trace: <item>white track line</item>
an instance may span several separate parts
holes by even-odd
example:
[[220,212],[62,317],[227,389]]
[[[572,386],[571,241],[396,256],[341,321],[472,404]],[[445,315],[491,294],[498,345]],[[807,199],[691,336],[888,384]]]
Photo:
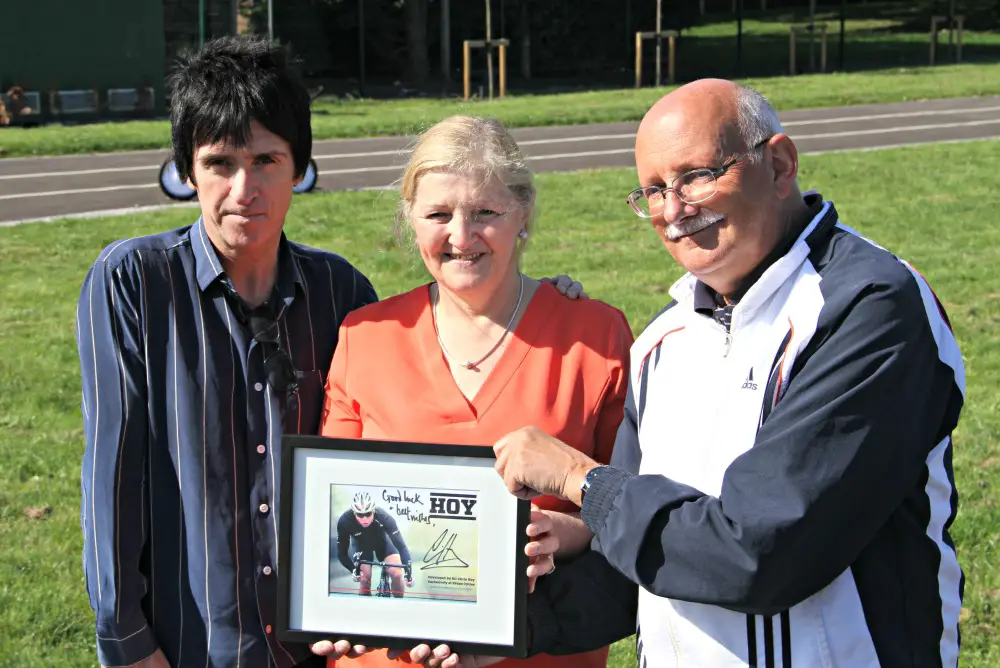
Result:
[[634,152],[634,148],[630,147],[629,148],[602,150],[600,151],[593,151],[553,154],[546,154],[531,156],[526,156],[526,160],[543,160],[593,156],[621,154],[628,153],[630,154]]
[[822,119],[805,119],[797,121],[782,121],[782,125],[786,127],[801,125],[814,125],[840,123],[848,122],[900,118],[907,118],[953,114],[964,114],[1000,111],[1000,105],[991,107],[975,107],[960,109],[930,110],[857,116],[837,117]]
[[1000,118],[994,119],[945,124],[930,124],[877,129],[858,130],[806,135],[790,135],[794,141],[852,136],[885,134],[910,131],[918,131],[936,129],[943,129],[1000,124]]
[[[794,141],[811,140],[866,135],[877,135],[913,131],[994,125],[1000,125],[1000,118],[957,123],[935,124],[837,132],[793,136]],[[8,200],[115,191],[120,190],[154,188],[158,187],[158,183],[111,186],[95,188],[0,195],[0,200]],[[562,159],[633,153],[633,147],[616,149],[536,155],[526,157],[532,161]],[[363,167],[321,171],[320,176],[379,172],[400,170],[402,165],[386,165],[388,166]],[[879,149],[879,146],[835,149],[839,151]],[[892,147],[903,145],[937,143],[941,140],[932,141],[888,145]],[[974,141],[982,138],[960,138],[953,141]]]
[[[143,206],[97,211],[74,213],[10,221],[0,221],[0,228],[9,227],[38,222],[49,222],[70,219],[80,219],[117,215],[131,214],[180,207],[195,207],[198,203],[183,203]],[[996,141],[999,137],[980,137],[973,138],[942,140],[933,140],[924,142],[898,143],[856,148],[845,148],[807,151],[802,151],[800,155],[820,155],[832,153],[876,151],[891,149],[922,146],[932,144],[966,143],[984,141]],[[342,190],[394,190],[398,188],[394,183],[387,185],[340,189],[326,192],[338,192]]]
[[[601,141],[605,140],[634,139],[635,133],[630,133],[599,135],[590,135],[586,136],[519,141],[518,145],[522,147],[527,146],[574,142]],[[401,148],[397,150],[390,150],[367,152],[348,153],[316,155],[312,157],[317,160],[328,160],[371,157],[390,156],[404,157],[410,154],[410,149]]]
[[67,195],[104,192],[134,189],[159,188],[159,186],[156,182],[151,184],[144,184],[124,185],[95,188],[40,192],[17,194],[0,195],[0,200],[8,200]]
[[127,215],[179,208],[187,208],[199,206],[198,202],[191,202],[129,207],[75,213],[9,221],[0,221],[0,228],[7,227],[13,227],[28,223],[50,222],[68,219],[84,219],[110,216]]
[[[129,207],[64,214],[7,221],[0,221],[0,228],[13,227],[30,223],[40,223],[66,220],[85,219],[153,212],[178,208],[196,208],[201,205],[196,201],[189,202],[176,202],[167,204],[147,205],[141,205]],[[334,192],[354,191],[398,190],[394,184],[386,186],[377,186],[339,189]]]
[[[925,110],[879,114],[872,114],[826,118],[783,121],[783,126],[788,127],[832,124],[865,121],[983,113],[1000,111],[1000,106],[988,106],[953,109]],[[86,175],[102,173],[113,173],[159,169],[160,165],[146,165],[140,166],[20,174],[12,175],[0,175],[0,180]],[[634,139],[634,133],[588,135],[519,141],[519,146],[527,146],[607,140]],[[334,160],[391,156],[405,157],[409,152],[408,148],[392,150],[314,155],[315,160]],[[100,154],[90,156],[62,156],[74,158],[88,157],[92,159],[101,159]],[[4,159],[0,164],[15,160],[36,160],[40,158],[28,158],[24,159]],[[852,132],[858,134],[872,133],[873,129]],[[922,129],[929,126],[913,126],[908,129]],[[153,151],[138,151],[134,153],[148,153]],[[944,125],[937,125],[936,127],[951,127]],[[988,123],[994,121],[983,121],[979,123]]]
[[141,166],[91,169],[85,170],[79,170],[20,174],[0,175],[0,181],[4,180],[55,177],[89,175],[95,174],[158,170],[160,165],[150,166]]
[[945,144],[968,143],[1000,140],[1000,136],[994,135],[994,136],[970,138],[958,139],[936,140],[916,142],[886,144],[866,147],[826,149],[800,152],[800,155],[823,155],[837,153],[878,151],[883,150],[925,146],[932,144]]

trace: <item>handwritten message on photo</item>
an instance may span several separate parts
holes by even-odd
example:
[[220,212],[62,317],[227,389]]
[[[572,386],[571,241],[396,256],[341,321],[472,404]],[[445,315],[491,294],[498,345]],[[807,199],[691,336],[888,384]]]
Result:
[[389,599],[406,598],[459,603],[474,603],[477,599],[479,529],[476,492],[467,490],[365,486],[333,484],[330,491],[331,514],[329,596],[369,596]]

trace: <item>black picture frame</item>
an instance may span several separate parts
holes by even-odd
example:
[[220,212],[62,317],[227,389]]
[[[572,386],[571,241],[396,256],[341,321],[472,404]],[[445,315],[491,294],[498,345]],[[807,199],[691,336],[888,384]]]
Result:
[[513,599],[513,637],[509,644],[455,640],[444,635],[419,638],[373,633],[340,633],[334,628],[322,632],[290,628],[291,611],[292,517],[299,511],[294,506],[296,453],[304,449],[316,450],[328,453],[371,453],[383,455],[389,460],[399,455],[433,458],[443,458],[496,460],[492,447],[366,439],[346,439],[301,435],[283,435],[282,440],[278,528],[278,559],[276,571],[278,595],[275,635],[283,642],[314,643],[321,640],[337,641],[342,639],[371,648],[409,649],[426,642],[432,649],[439,644],[447,644],[453,653],[486,655],[510,658],[526,658],[528,654],[527,639],[527,568],[529,559],[524,551],[528,540],[526,530],[530,517],[531,502],[505,493],[503,502],[516,506],[516,535],[511,538],[510,549],[514,550],[515,573],[511,574],[514,590],[508,593]]

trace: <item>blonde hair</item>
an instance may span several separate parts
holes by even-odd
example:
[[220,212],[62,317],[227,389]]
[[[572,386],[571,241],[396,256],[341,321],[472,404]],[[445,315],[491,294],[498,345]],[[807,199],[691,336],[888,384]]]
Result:
[[[409,224],[412,204],[420,178],[429,171],[441,170],[478,178],[483,185],[495,179],[503,183],[519,203],[524,219],[525,229],[530,235],[533,229],[535,191],[532,174],[519,147],[504,125],[498,119],[459,115],[455,115],[438,122],[419,136],[401,178],[399,204],[396,215],[396,235],[402,243],[412,231]],[[523,239],[519,245],[520,250],[525,246]]]

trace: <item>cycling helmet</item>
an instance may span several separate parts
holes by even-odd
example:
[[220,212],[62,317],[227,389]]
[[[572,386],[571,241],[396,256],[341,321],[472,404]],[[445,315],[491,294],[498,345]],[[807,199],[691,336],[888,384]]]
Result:
[[364,515],[374,511],[375,504],[370,495],[365,492],[359,492],[354,497],[351,506],[353,513]]

